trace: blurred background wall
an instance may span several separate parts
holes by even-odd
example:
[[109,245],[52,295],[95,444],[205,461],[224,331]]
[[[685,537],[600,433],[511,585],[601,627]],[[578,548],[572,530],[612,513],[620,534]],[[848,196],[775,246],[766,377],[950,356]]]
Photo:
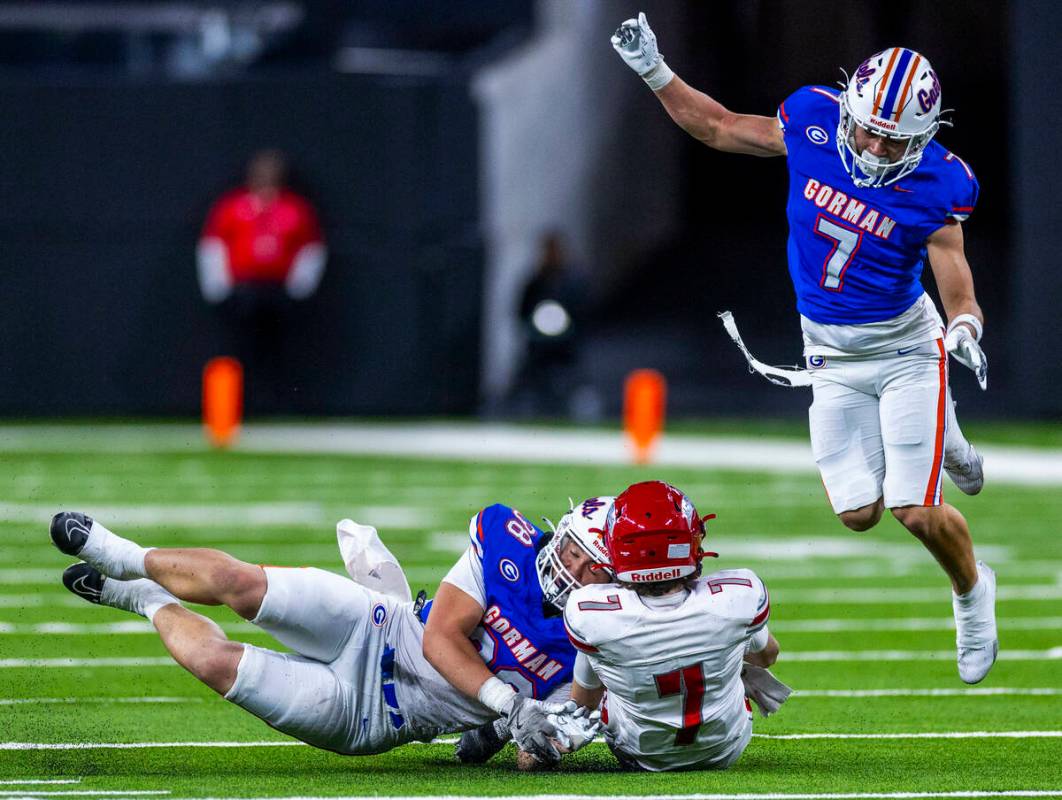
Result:
[[0,297],[0,415],[193,414],[198,410],[200,369],[217,348],[220,321],[195,286],[195,245],[209,205],[238,182],[247,156],[260,147],[280,147],[291,158],[296,186],[318,206],[331,254],[320,290],[302,305],[281,353],[286,385],[267,403],[256,400],[254,367],[249,367],[249,408],[263,414],[509,414],[526,347],[516,308],[545,233],[563,234],[585,307],[566,413],[589,419],[618,412],[622,376],[635,367],[656,367],[669,378],[671,411],[677,415],[804,414],[805,399],[752,378],[715,319],[716,310],[733,309],[754,352],[772,363],[797,363],[800,356],[798,320],[785,266],[785,164],[712,152],[675,128],[652,95],[613,53],[607,39],[621,20],[645,9],[671,65],[683,78],[738,111],[767,114],[801,84],[831,84],[870,53],[898,43],[924,51],[937,69],[956,126],[938,138],[970,163],[981,181],[981,201],[964,230],[986,323],[992,386],[984,395],[961,369],[952,376],[956,396],[969,415],[1062,415],[1062,363],[1047,347],[1062,289],[1050,232],[1059,215],[1048,193],[1060,136],[1054,32],[1062,28],[1062,11],[1046,0],[837,4],[820,0],[747,0],[711,3],[647,0],[640,7],[616,0],[261,2],[0,3]]

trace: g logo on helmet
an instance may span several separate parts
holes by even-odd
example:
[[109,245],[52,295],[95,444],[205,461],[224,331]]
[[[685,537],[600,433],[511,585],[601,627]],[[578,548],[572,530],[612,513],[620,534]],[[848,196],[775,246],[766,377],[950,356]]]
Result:
[[386,620],[387,612],[384,605],[378,603],[373,606],[371,613],[371,619],[373,624],[378,627],[382,626]]
[[500,574],[508,581],[516,583],[520,578],[520,571],[516,564],[511,560],[507,558],[503,558],[499,562],[498,566]]
[[818,125],[811,125],[806,128],[806,135],[811,142],[817,145],[821,145],[825,144],[829,141],[829,137],[826,131]]

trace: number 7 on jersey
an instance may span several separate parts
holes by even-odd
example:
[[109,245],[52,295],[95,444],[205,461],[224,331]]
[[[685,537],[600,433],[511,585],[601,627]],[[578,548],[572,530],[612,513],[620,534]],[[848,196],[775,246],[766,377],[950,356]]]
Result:
[[832,248],[824,263],[820,286],[828,290],[839,292],[843,289],[844,276],[861,244],[862,232],[841,225],[819,214],[816,220],[815,233],[831,242]]

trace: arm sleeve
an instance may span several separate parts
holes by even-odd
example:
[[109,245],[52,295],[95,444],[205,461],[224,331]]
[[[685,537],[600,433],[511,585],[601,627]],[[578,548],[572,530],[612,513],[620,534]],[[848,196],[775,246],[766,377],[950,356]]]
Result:
[[755,633],[749,639],[746,647],[746,651],[752,653],[758,653],[762,651],[766,648],[769,641],[769,632],[765,624]]
[[308,298],[315,292],[322,278],[327,258],[327,250],[321,242],[311,242],[302,246],[295,255],[292,267],[287,276],[285,283],[285,287],[288,294],[292,299],[301,300]]
[[460,589],[478,602],[482,608],[486,609],[486,596],[481,558],[476,552],[474,547],[470,546],[454,565],[442,580]]
[[587,655],[582,652],[577,652],[573,672],[574,680],[580,685],[587,689],[596,689],[601,687],[602,683],[593,668]]
[[229,270],[228,249],[224,241],[216,236],[206,236],[199,241],[197,249],[197,270],[200,289],[205,300],[210,303],[218,303],[225,299],[231,291],[233,281]]

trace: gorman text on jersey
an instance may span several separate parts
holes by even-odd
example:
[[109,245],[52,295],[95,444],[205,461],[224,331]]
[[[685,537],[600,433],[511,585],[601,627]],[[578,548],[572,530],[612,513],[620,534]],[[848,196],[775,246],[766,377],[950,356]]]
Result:
[[855,198],[851,198],[845,193],[809,177],[803,191],[804,197],[828,213],[853,224],[879,238],[887,240],[895,224],[895,220],[875,209],[871,208]]
[[548,680],[564,666],[538,650],[529,640],[502,615],[498,605],[492,605],[483,615],[483,625],[498,633],[517,661],[525,668],[544,680]]

